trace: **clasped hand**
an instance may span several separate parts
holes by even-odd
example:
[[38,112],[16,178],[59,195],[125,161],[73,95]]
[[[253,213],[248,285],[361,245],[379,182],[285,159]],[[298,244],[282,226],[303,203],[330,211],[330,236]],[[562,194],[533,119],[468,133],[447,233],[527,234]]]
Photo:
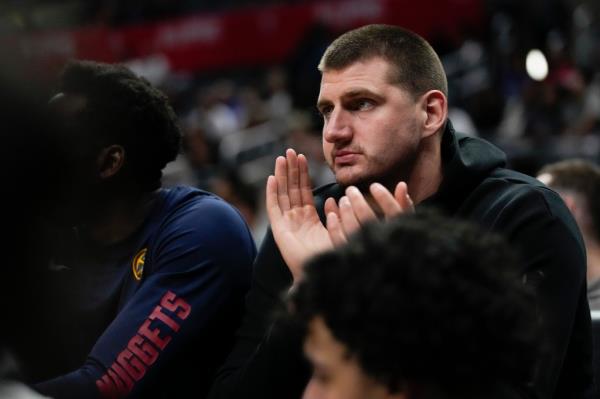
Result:
[[[274,175],[269,176],[266,187],[266,208],[275,241],[293,277],[294,285],[301,281],[303,265],[310,257],[345,243],[350,235],[366,223],[378,218],[376,213],[363,194],[354,186],[348,186],[337,204],[334,198],[328,198],[325,203],[326,225],[321,222],[315,206],[306,158],[302,154],[298,155],[293,149],[288,149],[285,157],[281,156],[276,159]],[[399,182],[396,187],[393,195],[382,184],[374,183],[369,187],[370,195],[386,219],[408,211],[413,213],[414,207],[404,182]]]

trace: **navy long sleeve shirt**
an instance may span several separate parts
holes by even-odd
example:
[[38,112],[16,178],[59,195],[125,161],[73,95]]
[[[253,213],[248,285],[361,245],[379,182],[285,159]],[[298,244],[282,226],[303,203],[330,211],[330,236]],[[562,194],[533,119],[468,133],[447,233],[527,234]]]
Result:
[[217,367],[231,347],[233,336],[242,316],[244,296],[249,286],[252,262],[256,252],[250,232],[238,212],[219,198],[199,190],[180,187],[160,191],[157,204],[138,231],[124,241],[110,246],[98,246],[75,232],[61,239],[51,263],[48,278],[52,297],[45,299],[48,313],[40,344],[45,347],[46,358],[39,360],[46,377],[53,376],[35,385],[40,392],[56,398],[179,397],[192,391],[201,397],[207,390]]

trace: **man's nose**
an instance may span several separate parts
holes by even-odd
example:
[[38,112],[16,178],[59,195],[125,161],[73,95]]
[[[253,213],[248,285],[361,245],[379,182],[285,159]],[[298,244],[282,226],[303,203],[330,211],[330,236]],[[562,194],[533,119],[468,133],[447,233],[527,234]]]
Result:
[[331,143],[350,140],[352,136],[351,115],[346,111],[342,109],[332,111],[323,128],[323,139]]

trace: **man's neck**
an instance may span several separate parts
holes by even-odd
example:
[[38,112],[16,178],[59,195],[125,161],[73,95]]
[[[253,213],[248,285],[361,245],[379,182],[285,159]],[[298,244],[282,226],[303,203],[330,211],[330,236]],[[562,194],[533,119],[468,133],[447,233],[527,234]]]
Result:
[[123,197],[115,197],[106,201],[101,211],[97,212],[93,220],[84,227],[90,239],[98,243],[105,245],[113,244],[121,241],[127,238],[137,230],[146,219],[153,207],[156,201],[158,191],[148,193],[144,193]]
[[429,157],[422,159],[420,163],[416,165],[415,169],[407,184],[409,194],[415,205],[430,197],[437,192],[441,184],[443,176],[441,159],[439,152],[437,157]]
[[436,193],[442,181],[443,175],[442,170],[441,147],[441,132],[423,140],[421,144],[422,148],[420,150],[411,173],[407,182],[408,193],[415,205],[421,202]]

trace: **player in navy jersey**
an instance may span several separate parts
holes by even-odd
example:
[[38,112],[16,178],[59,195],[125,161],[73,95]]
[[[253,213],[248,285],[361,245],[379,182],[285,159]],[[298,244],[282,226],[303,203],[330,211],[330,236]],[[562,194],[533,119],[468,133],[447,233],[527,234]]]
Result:
[[207,390],[215,370],[229,349],[242,312],[244,296],[248,288],[255,249],[251,235],[240,214],[228,204],[212,194],[191,188],[160,189],[161,169],[176,157],[180,143],[180,132],[175,115],[165,96],[124,67],[83,61],[68,64],[61,78],[59,92],[48,102],[51,112],[60,117],[61,178],[57,180],[50,249],[51,259],[45,272],[49,295],[40,298],[44,311],[39,316],[38,338],[31,344],[38,351],[32,371],[37,379],[36,387],[41,393],[57,398],[132,397],[180,397],[191,389],[200,397]]

